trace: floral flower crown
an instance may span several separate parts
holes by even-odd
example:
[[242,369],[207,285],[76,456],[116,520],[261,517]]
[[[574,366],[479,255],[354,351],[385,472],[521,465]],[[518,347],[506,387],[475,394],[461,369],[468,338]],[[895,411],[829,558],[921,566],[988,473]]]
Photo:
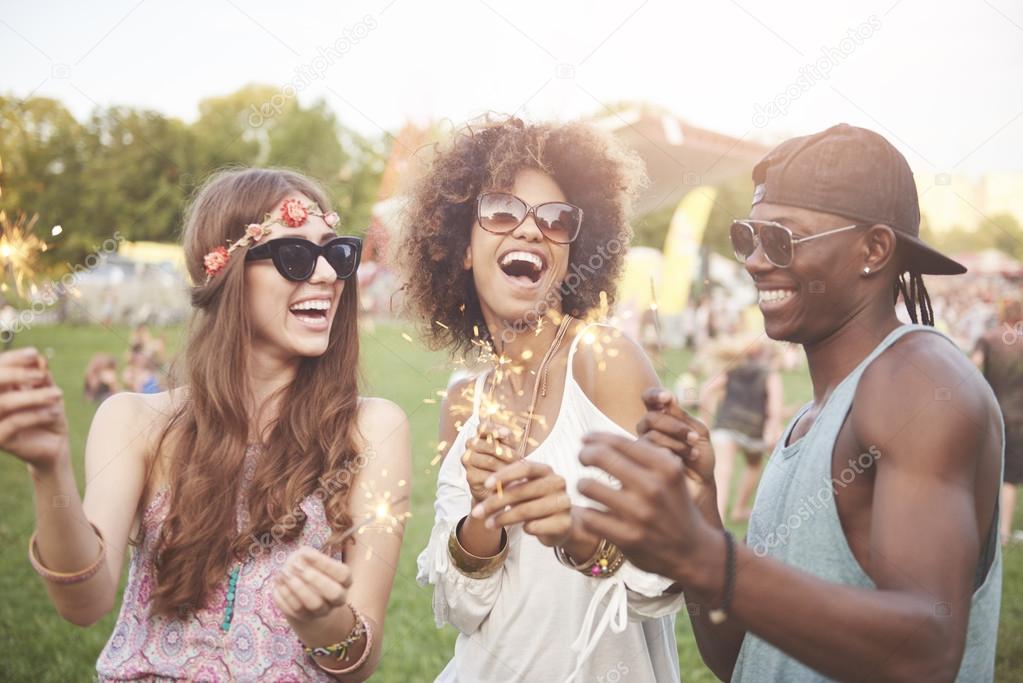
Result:
[[334,228],[340,221],[339,215],[333,211],[325,213],[314,203],[304,204],[299,199],[291,198],[284,201],[279,208],[280,217],[276,217],[269,213],[265,214],[263,223],[252,223],[246,226],[245,234],[233,243],[229,241],[227,246],[219,246],[204,256],[204,268],[207,276],[205,284],[209,283],[228,263],[232,252],[258,242],[272,231],[272,226],[280,224],[296,228],[302,226],[310,215],[322,218],[329,227]]

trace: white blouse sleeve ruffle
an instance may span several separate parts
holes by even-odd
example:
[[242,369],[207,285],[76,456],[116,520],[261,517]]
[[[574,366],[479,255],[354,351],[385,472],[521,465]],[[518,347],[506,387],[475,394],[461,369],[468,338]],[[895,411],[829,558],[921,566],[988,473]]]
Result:
[[489,615],[497,599],[504,572],[503,568],[489,577],[482,579],[471,578],[461,573],[453,563],[448,550],[448,541],[451,533],[457,525],[458,520],[437,519],[427,548],[419,555],[417,581],[420,586],[432,585],[434,590],[432,603],[436,625],[440,627],[448,623],[466,635],[472,635]]
[[[460,457],[465,438],[461,434],[445,457],[438,476],[437,498],[435,504],[435,521],[428,544],[417,559],[417,582],[422,586],[433,585],[433,607],[437,627],[450,624],[466,635],[472,635],[489,615],[497,599],[505,571],[503,567],[494,574],[484,579],[471,578],[462,573],[453,563],[448,548],[449,537],[461,519],[471,511],[471,497]],[[474,433],[474,419],[463,427],[463,432]]]

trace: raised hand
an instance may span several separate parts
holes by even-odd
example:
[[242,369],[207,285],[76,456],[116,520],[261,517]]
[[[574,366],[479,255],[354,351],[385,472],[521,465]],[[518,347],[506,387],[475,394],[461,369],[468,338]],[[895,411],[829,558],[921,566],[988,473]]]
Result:
[[[525,532],[536,537],[543,545],[564,547],[575,558],[590,556],[600,539],[585,532],[578,523],[575,509],[567,492],[565,480],[546,465],[528,460],[518,460],[495,473],[484,482],[490,495],[473,509],[472,516],[478,519],[485,519],[487,527],[494,528],[521,523]],[[501,483],[501,491],[496,489]]]
[[655,387],[647,390],[642,396],[647,412],[638,424],[637,429],[640,439],[669,450],[681,458],[685,466],[684,474],[689,495],[711,523],[720,526],[717,510],[716,482],[714,478],[715,457],[709,430],[705,424],[682,409],[674,395],[665,389]]
[[60,388],[55,385],[46,367],[45,359],[34,347],[0,353],[0,448],[34,467],[52,467],[68,450],[68,428]]
[[345,605],[352,580],[351,570],[344,563],[308,546],[304,546],[289,556],[275,581],[272,594],[275,604],[293,626],[325,617],[334,610]]
[[485,485],[486,479],[509,463],[516,456],[510,443],[512,436],[510,429],[483,422],[476,435],[468,439],[462,461],[466,471],[466,476],[474,506],[485,499],[490,492]]
[[633,564],[642,569],[684,582],[700,567],[706,549],[721,540],[719,534],[695,505],[686,489],[686,466],[671,452],[646,440],[635,440],[612,434],[587,434],[579,457],[582,464],[602,469],[620,482],[622,488],[616,489],[594,479],[584,478],[579,482],[579,492],[604,506],[606,511],[582,507],[579,513],[580,525],[589,533],[606,538],[617,546]]

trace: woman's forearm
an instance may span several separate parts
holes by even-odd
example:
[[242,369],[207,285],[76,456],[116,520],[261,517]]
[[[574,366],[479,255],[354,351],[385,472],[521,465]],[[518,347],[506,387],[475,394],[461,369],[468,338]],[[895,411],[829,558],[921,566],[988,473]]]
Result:
[[[352,610],[345,605],[334,610],[323,618],[300,624],[293,624],[293,628],[301,642],[311,647],[324,647],[345,640],[355,627],[355,618]],[[366,663],[350,674],[332,674],[335,679],[349,683],[357,683],[367,680],[375,670],[382,644],[382,634],[378,632],[376,624],[367,618],[368,627],[373,631],[372,649],[367,658]],[[330,669],[343,668],[361,659],[369,642],[369,637],[363,636],[354,642],[350,648],[344,661],[339,663],[336,658],[331,656],[314,656],[316,662]]]
[[461,524],[458,533],[458,541],[467,552],[477,557],[492,557],[498,555],[501,549],[502,531],[500,527],[492,529],[485,527],[484,520],[475,518],[468,515]]
[[[93,565],[100,556],[102,545],[84,512],[71,464],[69,451],[65,450],[52,466],[45,468],[29,466],[35,495],[36,530],[34,551],[38,561],[47,569],[54,572],[72,574]],[[79,626],[91,625],[111,609],[115,600],[116,586],[104,560],[103,565],[92,577],[79,583],[62,584],[44,580],[50,598],[57,610],[65,619]]]

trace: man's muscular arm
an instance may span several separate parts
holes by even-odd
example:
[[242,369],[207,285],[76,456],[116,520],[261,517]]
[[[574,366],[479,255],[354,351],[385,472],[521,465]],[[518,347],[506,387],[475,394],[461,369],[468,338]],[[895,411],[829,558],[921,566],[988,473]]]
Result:
[[[826,582],[770,558],[758,557],[746,547],[738,547],[737,574],[730,618],[793,657],[828,676],[842,680],[917,681],[953,681],[964,650],[973,580],[982,539],[977,509],[991,510],[997,490],[997,470],[978,507],[977,476],[998,460],[997,411],[975,372],[955,349],[939,338],[913,335],[896,346],[907,353],[884,353],[862,378],[849,420],[862,449],[879,449],[870,533],[871,566],[865,568],[877,589],[854,588]],[[588,483],[585,493],[610,506],[610,515],[587,511],[586,523],[619,544],[635,564],[677,579],[706,605],[718,605],[723,582],[724,547],[720,532],[707,525],[678,485],[678,469],[670,454],[643,443],[629,444],[602,437],[589,445],[585,460],[609,471],[623,482],[622,492],[608,492]]]

